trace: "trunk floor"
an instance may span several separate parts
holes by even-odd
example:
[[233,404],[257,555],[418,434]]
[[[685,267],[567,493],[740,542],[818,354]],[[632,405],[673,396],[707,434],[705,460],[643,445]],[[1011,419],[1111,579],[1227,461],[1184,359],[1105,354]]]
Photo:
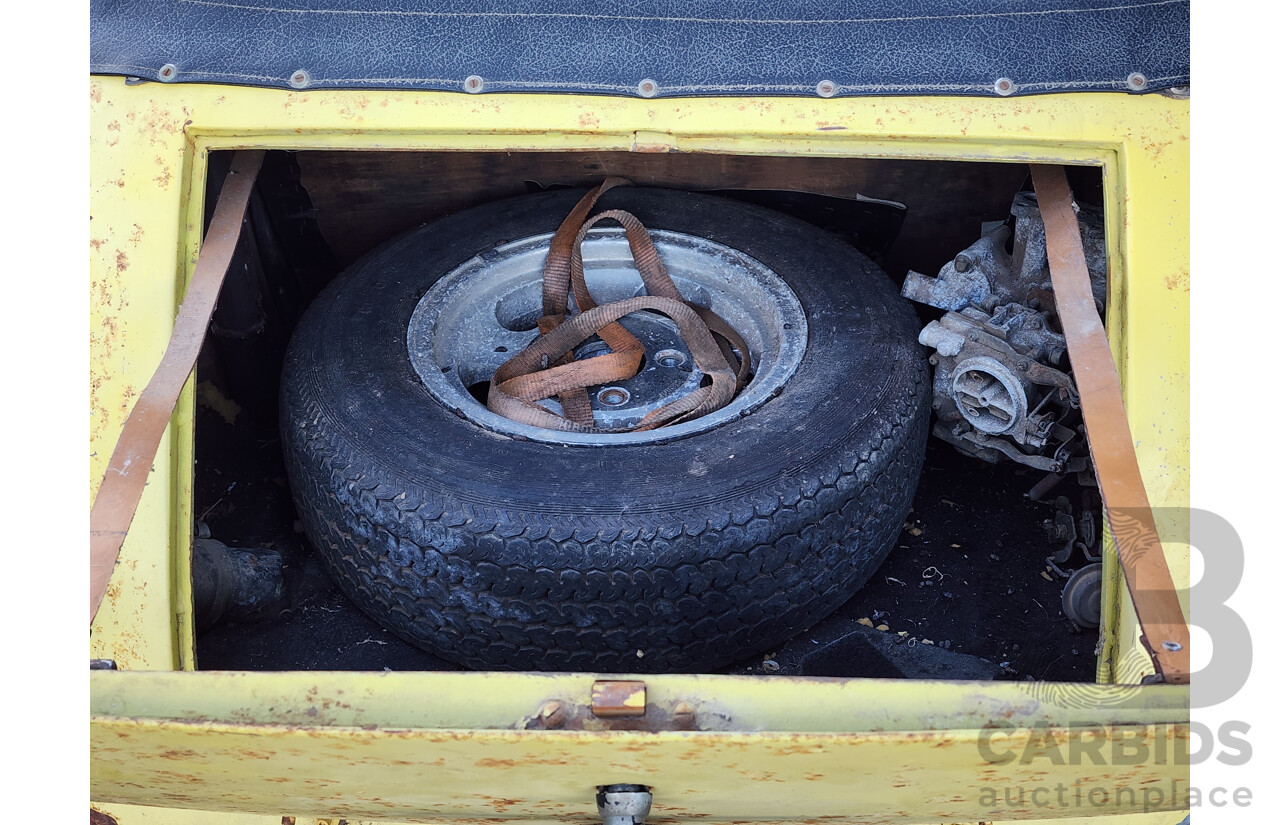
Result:
[[[1094,681],[1097,631],[1075,629],[1060,608],[1063,580],[1047,570],[1045,559],[1053,550],[1040,522],[1053,517],[1052,499],[1061,493],[1080,503],[1075,481],[1065,481],[1043,502],[1031,502],[1024,495],[1042,475],[1010,464],[995,466],[959,455],[949,446],[931,439],[913,510],[888,559],[863,589],[826,619],[777,649],[719,670],[737,674],[838,676],[909,676]],[[458,666],[408,644],[369,619],[333,585],[303,535],[290,498],[274,422],[257,421],[218,398],[220,413],[204,402],[211,395],[202,384],[197,415],[194,514],[209,526],[213,538],[234,547],[275,549],[285,558],[285,608],[258,622],[220,624],[197,635],[198,667],[209,670],[459,670]],[[896,666],[868,651],[893,647]],[[864,619],[887,630],[866,628]]]

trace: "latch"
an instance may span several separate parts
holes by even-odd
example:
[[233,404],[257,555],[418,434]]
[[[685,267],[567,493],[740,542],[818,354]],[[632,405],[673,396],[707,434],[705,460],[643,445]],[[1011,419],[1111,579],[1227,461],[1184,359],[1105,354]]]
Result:
[[701,729],[693,702],[679,699],[658,703],[649,701],[645,682],[638,680],[597,680],[592,686],[589,703],[563,698],[550,698],[541,705],[534,714],[524,719],[520,727],[527,730],[586,730],[609,731],[688,731]]

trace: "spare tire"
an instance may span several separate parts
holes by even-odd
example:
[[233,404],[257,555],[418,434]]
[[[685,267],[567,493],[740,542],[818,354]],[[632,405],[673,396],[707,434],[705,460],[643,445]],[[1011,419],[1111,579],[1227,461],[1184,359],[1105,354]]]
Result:
[[[300,321],[286,357],[281,390],[282,439],[294,498],[304,529],[343,592],[370,616],[406,640],[466,666],[489,669],[626,671],[634,672],[707,670],[767,650],[830,614],[863,584],[886,557],[908,512],[923,460],[929,411],[928,373],[915,316],[887,276],[863,255],[823,230],[761,207],[714,197],[659,189],[619,188],[605,193],[598,208],[628,209],[659,237],[704,239],[716,260],[735,256],[776,275],[802,310],[807,333],[784,381],[750,404],[733,403],[712,424],[579,443],[495,425],[478,401],[453,402],[430,371],[450,372],[410,340],[437,283],[518,243],[545,244],[582,192],[559,190],[488,204],[413,230],[369,254],[323,291]],[[757,382],[770,367],[766,356],[756,369]]]

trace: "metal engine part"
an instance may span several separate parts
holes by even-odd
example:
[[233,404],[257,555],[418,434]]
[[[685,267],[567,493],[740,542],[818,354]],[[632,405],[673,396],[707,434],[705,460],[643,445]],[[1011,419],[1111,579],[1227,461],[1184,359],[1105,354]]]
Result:
[[1064,613],[1073,623],[1083,628],[1099,628],[1101,618],[1102,563],[1093,563],[1079,569],[1068,580],[1062,592],[1062,604]]
[[1063,569],[1072,565],[1073,559],[1080,558],[1086,564],[1099,562],[1101,558],[1099,523],[1101,519],[1101,502],[1096,492],[1083,490],[1081,501],[1081,511],[1078,517],[1074,515],[1070,500],[1065,496],[1058,496],[1054,502],[1054,517],[1041,522],[1050,544],[1057,549],[1046,558],[1047,566],[1063,578],[1069,574]]
[[283,607],[284,591],[283,556],[276,550],[233,548],[198,533],[192,544],[192,582],[194,614],[198,630],[207,630],[224,620],[237,621],[261,620]]
[[[935,436],[956,446],[961,452],[993,463],[1010,460],[1054,474],[1082,471],[1089,467],[1077,391],[1065,367],[1066,339],[1057,329],[1046,251],[1044,225],[1033,193],[1017,194],[1011,209],[1013,219],[1012,242],[1008,223],[998,224],[942,268],[935,279],[910,271],[901,292],[906,298],[948,311],[941,319],[929,323],[919,335],[920,343],[933,348]],[[1079,218],[1094,295],[1101,313],[1105,300],[1106,264],[1101,215],[1091,207],[1081,207]]]
[[[1011,245],[1008,222],[999,223],[943,267],[935,279],[914,271],[908,272],[901,294],[908,299],[946,310],[956,311],[973,306],[991,313],[999,305],[1011,303],[1035,305],[1051,295],[1052,288],[1048,268],[1044,225],[1034,193],[1021,192],[1016,195],[1011,208],[1013,224]],[[1106,257],[1104,232],[1101,211],[1086,205],[1078,207],[1077,216],[1094,296],[1101,313],[1106,297]]]
[[1018,340],[1001,321],[1037,313],[1022,307],[1004,306],[993,317],[971,307],[961,312],[949,312],[940,320],[929,323],[920,334],[920,342],[937,350],[930,360],[934,367],[934,406],[937,416],[933,434],[967,454],[994,463],[1008,459],[1052,473],[1076,472],[1085,468],[1084,440],[1079,429],[1079,397],[1068,374],[1043,363],[1036,357],[1060,358],[1066,346],[1059,335],[1048,330],[1042,318],[1038,334]]

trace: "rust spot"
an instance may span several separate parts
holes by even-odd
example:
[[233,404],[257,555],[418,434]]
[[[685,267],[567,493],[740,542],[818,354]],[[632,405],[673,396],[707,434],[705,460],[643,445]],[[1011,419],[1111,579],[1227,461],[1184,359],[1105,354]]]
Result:
[[90,239],[91,247],[95,250],[99,249],[105,243],[105,239]]
[[1164,280],[1166,288],[1171,291],[1189,291],[1189,272],[1185,269],[1181,269],[1167,276]]
[[128,270],[129,264],[127,256],[123,251],[118,251],[116,258],[116,271],[122,273]]
[[113,120],[107,124],[106,128],[110,131],[118,131],[121,129],[121,125],[118,120]]
[[512,760],[487,758],[484,758],[476,761],[475,766],[482,768],[488,768],[492,767],[499,768],[511,768],[516,766],[516,762]]
[[90,825],[118,825],[117,820],[113,817],[95,808],[91,807],[90,812]]
[[296,818],[292,816],[282,816],[281,825],[296,825]]
[[505,799],[493,798],[490,801],[498,813],[505,813],[507,808],[512,807],[525,801],[521,799]]
[[102,90],[100,85],[96,83],[91,84],[90,94],[91,101],[96,103],[101,102],[102,96]]

